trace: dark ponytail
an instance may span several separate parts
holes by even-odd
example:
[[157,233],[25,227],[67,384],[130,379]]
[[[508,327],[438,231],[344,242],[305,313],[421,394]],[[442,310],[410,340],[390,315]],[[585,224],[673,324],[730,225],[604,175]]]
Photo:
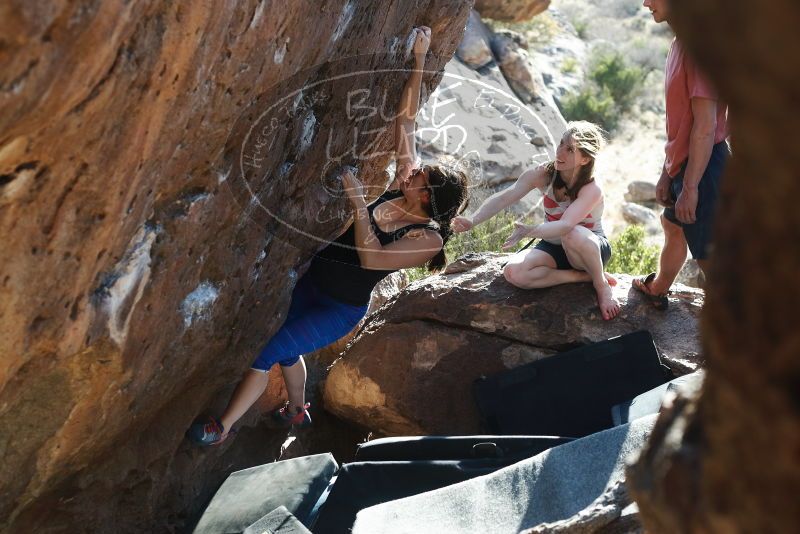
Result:
[[443,241],[443,245],[440,251],[432,258],[426,264],[428,270],[433,272],[439,271],[445,267],[447,263],[445,247],[453,232],[451,226],[452,219],[464,212],[469,203],[468,194],[468,180],[466,174],[462,171],[449,166],[427,165],[423,168],[427,173],[430,189],[430,203],[426,208],[428,213],[438,226],[438,231]]

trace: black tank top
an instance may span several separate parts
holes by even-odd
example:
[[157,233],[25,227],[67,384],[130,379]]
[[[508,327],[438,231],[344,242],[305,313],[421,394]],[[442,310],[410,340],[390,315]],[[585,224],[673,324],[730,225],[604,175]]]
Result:
[[[375,270],[362,268],[355,244],[355,230],[352,223],[344,233],[314,256],[307,275],[322,292],[341,302],[356,306],[368,305],[372,290],[379,281],[397,270]],[[372,229],[382,246],[399,240],[412,229],[425,228],[437,231],[436,225],[432,223],[411,224],[386,233],[377,226],[373,215],[374,209],[383,203],[403,196],[401,191],[387,191],[368,207],[368,212]]]

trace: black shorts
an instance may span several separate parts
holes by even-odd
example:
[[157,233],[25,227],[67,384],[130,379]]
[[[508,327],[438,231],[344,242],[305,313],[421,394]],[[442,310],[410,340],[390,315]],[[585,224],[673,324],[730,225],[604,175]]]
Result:
[[[576,269],[570,263],[563,247],[541,239],[533,248],[543,251],[552,256],[555,261],[557,269],[562,270]],[[604,267],[609,260],[612,252],[610,244],[607,238],[603,235],[595,234],[599,238],[601,260]]]
[[[701,260],[707,259],[709,246],[712,236],[713,221],[721,176],[723,172],[730,154],[730,149],[726,141],[714,145],[710,160],[698,186],[698,201],[696,211],[696,222],[691,224],[684,224],[678,221],[673,207],[665,208],[664,213],[665,218],[674,224],[681,226],[693,258]],[[682,190],[684,175],[686,168],[686,163],[684,163],[679,173],[673,178],[670,185],[670,195],[673,202],[675,202]]]

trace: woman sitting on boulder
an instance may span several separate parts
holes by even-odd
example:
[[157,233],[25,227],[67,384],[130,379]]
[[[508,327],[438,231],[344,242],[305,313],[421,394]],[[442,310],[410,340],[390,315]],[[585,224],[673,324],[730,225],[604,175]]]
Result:
[[304,425],[311,422],[305,397],[306,368],[302,356],[333,343],[351,331],[365,315],[373,288],[384,277],[400,269],[425,265],[431,270],[440,270],[447,263],[443,247],[451,234],[450,223],[466,207],[467,183],[465,175],[453,169],[432,165],[416,167],[415,124],[425,59],[430,43],[430,28],[416,28],[414,45],[415,67],[403,90],[401,101],[402,110],[395,121],[397,172],[389,189],[369,206],[365,202],[362,184],[351,171],[344,171],[342,181],[354,214],[354,220],[340,237],[314,256],[308,271],[296,284],[285,323],[271,339],[237,387],[223,415],[191,426],[187,436],[194,442],[205,445],[217,444],[226,438],[232,426],[250,408],[266,389],[269,369],[278,362],[281,366],[288,393],[288,403],[272,414],[273,420],[283,426]]
[[604,267],[611,255],[611,247],[602,229],[603,193],[593,174],[595,159],[605,142],[602,130],[591,122],[579,121],[570,123],[559,144],[554,161],[522,173],[514,185],[489,197],[471,217],[457,217],[453,222],[454,232],[466,231],[483,222],[520,199],[535,188],[542,190],[546,222],[536,226],[516,223],[514,231],[503,245],[504,250],[510,248],[525,237],[540,238],[538,244],[531,250],[520,251],[505,265],[503,273],[507,281],[520,288],[543,288],[565,283],[592,281],[602,316],[607,321],[619,314],[619,304],[613,296],[611,286],[616,284],[616,280],[604,272]]

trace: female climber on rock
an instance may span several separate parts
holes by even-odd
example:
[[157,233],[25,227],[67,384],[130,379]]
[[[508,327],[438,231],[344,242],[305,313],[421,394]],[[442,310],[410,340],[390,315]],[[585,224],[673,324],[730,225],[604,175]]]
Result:
[[485,221],[520,199],[535,188],[542,190],[546,222],[533,226],[517,222],[514,231],[503,245],[504,250],[510,248],[526,237],[541,239],[533,249],[520,251],[505,265],[503,273],[507,281],[520,288],[539,288],[574,282],[593,282],[603,319],[610,320],[619,314],[619,304],[613,296],[611,286],[616,285],[616,280],[604,272],[604,266],[611,256],[611,247],[603,231],[601,220],[604,205],[602,189],[593,174],[595,159],[605,142],[602,130],[590,122],[578,121],[569,123],[556,151],[555,160],[522,173],[512,186],[491,196],[469,217],[457,217],[453,222],[454,232],[464,232]]
[[400,269],[425,265],[431,270],[440,270],[447,263],[443,247],[451,234],[450,223],[467,206],[467,177],[457,170],[437,165],[416,166],[415,121],[420,99],[420,87],[431,36],[430,27],[415,28],[414,52],[415,66],[402,92],[400,112],[395,120],[396,168],[395,178],[387,191],[371,204],[366,203],[361,183],[350,170],[343,173],[342,182],[353,211],[353,221],[341,236],[315,255],[307,272],[296,284],[285,323],[263,349],[236,389],[223,415],[192,425],[187,434],[192,441],[205,445],[218,444],[227,437],[232,426],[250,408],[266,389],[269,369],[276,363],[280,363],[288,392],[288,403],[272,414],[273,420],[282,426],[305,425],[311,423],[305,396],[306,370],[302,355],[319,349],[343,337],[357,325],[366,313],[372,289],[385,276]]

